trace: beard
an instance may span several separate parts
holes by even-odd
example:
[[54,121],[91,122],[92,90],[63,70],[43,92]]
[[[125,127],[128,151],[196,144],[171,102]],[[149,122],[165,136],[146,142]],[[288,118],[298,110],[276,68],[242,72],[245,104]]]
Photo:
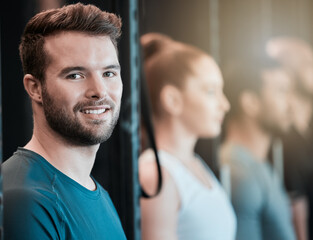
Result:
[[259,120],[259,123],[261,127],[264,131],[268,133],[273,137],[282,137],[289,131],[289,127],[287,126],[283,126],[283,124],[277,125],[279,124],[275,124],[268,119],[263,118]]
[[[43,108],[46,119],[49,125],[53,130],[59,134],[69,143],[74,145],[83,146],[89,146],[99,144],[105,141],[110,137],[119,118],[120,106],[115,104],[112,100],[88,101],[78,103],[74,106],[73,111],[75,113],[79,112],[83,107],[88,106],[92,106],[109,105],[111,109],[113,115],[110,122],[102,120],[91,120],[88,124],[83,124],[76,115],[70,115],[68,110],[63,107],[64,105],[60,102],[58,102],[50,95],[44,86],[42,90],[43,104]],[[87,127],[91,125],[91,127]]]

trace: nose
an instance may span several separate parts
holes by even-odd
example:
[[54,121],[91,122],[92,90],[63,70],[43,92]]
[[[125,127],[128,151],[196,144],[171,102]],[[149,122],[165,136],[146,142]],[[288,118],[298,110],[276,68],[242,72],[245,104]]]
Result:
[[224,93],[222,93],[221,100],[221,104],[223,108],[224,111],[227,112],[229,111],[231,106],[230,105],[230,104],[227,98]]
[[90,76],[86,82],[87,82],[86,93],[86,97],[89,99],[94,99],[99,100],[97,99],[102,99],[106,96],[107,92],[107,90],[105,82],[102,76],[94,75],[92,76]]

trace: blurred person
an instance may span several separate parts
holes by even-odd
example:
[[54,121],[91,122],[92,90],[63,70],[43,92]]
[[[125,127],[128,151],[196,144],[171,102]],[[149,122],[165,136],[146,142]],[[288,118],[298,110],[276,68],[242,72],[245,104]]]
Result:
[[277,60],[283,65],[290,74],[297,78],[296,84],[298,88],[302,88],[302,90],[308,93],[313,94],[313,66],[312,68],[313,60],[313,54],[312,47],[305,41],[299,38],[293,37],[274,37],[267,42],[266,48],[268,55]]
[[224,70],[226,94],[232,104],[232,108],[226,121],[225,136],[219,152],[220,161],[222,167],[228,166],[230,173],[231,200],[237,217],[237,231],[236,240],[295,240],[288,197],[277,173],[267,158],[273,138],[290,129],[288,95],[290,87],[290,80],[286,72],[276,63],[262,56],[255,58],[251,56],[244,59],[237,59],[226,66]]
[[119,217],[107,192],[90,175],[99,145],[110,137],[119,116],[122,88],[120,69],[117,52],[117,41],[121,33],[121,20],[116,15],[102,11],[93,5],[84,5],[79,3],[41,12],[30,19],[24,30],[19,48],[24,72],[24,86],[31,100],[34,121],[32,139],[23,147],[19,147],[12,157],[5,161],[2,166],[4,205],[4,239],[42,240],[47,239],[126,239]]
[[[144,68],[152,106],[152,117],[155,130],[155,135],[158,152],[160,158],[163,177],[163,186],[160,193],[156,197],[149,199],[141,199],[142,223],[142,239],[157,240],[192,239],[196,240],[201,239],[230,240],[235,238],[236,220],[231,204],[225,192],[212,172],[202,159],[194,152],[195,144],[199,138],[215,137],[221,133],[221,126],[225,113],[229,110],[230,106],[223,92],[223,81],[221,73],[215,61],[206,53],[195,47],[175,41],[166,36],[155,33],[148,33],[141,37],[145,58]],[[139,170],[140,180],[146,192],[153,192],[156,188],[158,178],[154,162],[156,157],[151,149],[146,149],[140,157],[140,166]]]
[[313,168],[312,157],[313,155],[311,138],[309,134],[309,124],[312,118],[312,109],[313,107],[311,98],[300,92],[294,89],[290,96],[291,107],[292,109],[290,116],[293,118],[294,122],[293,126],[290,132],[283,137],[284,180],[285,185],[291,199],[294,225],[299,240],[304,240],[308,239],[308,227],[313,227],[309,222],[310,215],[312,214],[312,199],[310,199],[310,195],[311,189]]
[[312,99],[313,95],[313,52],[311,47],[308,43],[301,39],[293,37],[287,37],[276,37],[269,40],[267,44],[267,50],[269,55],[282,63],[292,80],[292,90],[290,95],[291,111],[290,116],[293,122],[293,125],[290,132],[283,137],[284,177],[286,188],[291,199],[293,212],[293,218],[296,232],[299,240],[313,239],[313,193],[311,183],[312,183],[313,163],[312,159],[313,155],[312,144],[313,139],[312,118],[313,103]]

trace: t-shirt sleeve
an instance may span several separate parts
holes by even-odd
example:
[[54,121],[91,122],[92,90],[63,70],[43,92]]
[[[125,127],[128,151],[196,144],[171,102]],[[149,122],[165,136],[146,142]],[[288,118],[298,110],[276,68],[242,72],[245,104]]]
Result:
[[267,191],[267,196],[266,203],[264,206],[263,214],[264,222],[264,232],[270,234],[270,236],[264,235],[265,239],[269,238],[274,239],[295,240],[296,238],[294,233],[292,221],[291,210],[289,200],[279,179],[277,175],[274,175],[272,179],[273,185],[278,186],[275,191]]
[[61,235],[62,223],[56,210],[55,203],[48,197],[38,191],[20,190],[15,190],[17,189],[4,192],[4,239],[17,240],[31,240],[62,239]]
[[260,221],[260,215],[263,202],[262,192],[255,178],[251,173],[241,166],[232,166],[232,179],[231,183],[232,193],[232,202],[237,218],[237,230],[236,239],[245,240],[262,240],[262,229]]

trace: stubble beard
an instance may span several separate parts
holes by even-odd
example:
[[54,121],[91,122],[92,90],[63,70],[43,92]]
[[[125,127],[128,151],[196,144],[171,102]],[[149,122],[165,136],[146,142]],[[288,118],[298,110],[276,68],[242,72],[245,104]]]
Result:
[[259,120],[259,123],[262,129],[270,135],[270,136],[275,137],[283,137],[288,131],[288,129],[287,128],[280,125],[276,124],[270,121],[274,121],[272,120],[267,120],[263,118]]
[[[113,114],[112,118],[110,122],[106,124],[103,120],[92,120],[88,125],[92,127],[92,129],[89,129],[81,123],[76,115],[74,117],[68,113],[68,111],[62,107],[62,104],[56,102],[53,98],[48,92],[45,86],[42,91],[43,105],[44,113],[49,126],[71,145],[84,146],[90,146],[94,145],[99,144],[106,141],[110,137],[119,118],[120,106],[118,106],[111,101],[110,102],[111,110]],[[94,106],[103,104],[101,103],[95,103],[95,101],[89,101],[85,103],[78,103],[73,109],[74,113],[78,112],[81,107],[86,106]]]

